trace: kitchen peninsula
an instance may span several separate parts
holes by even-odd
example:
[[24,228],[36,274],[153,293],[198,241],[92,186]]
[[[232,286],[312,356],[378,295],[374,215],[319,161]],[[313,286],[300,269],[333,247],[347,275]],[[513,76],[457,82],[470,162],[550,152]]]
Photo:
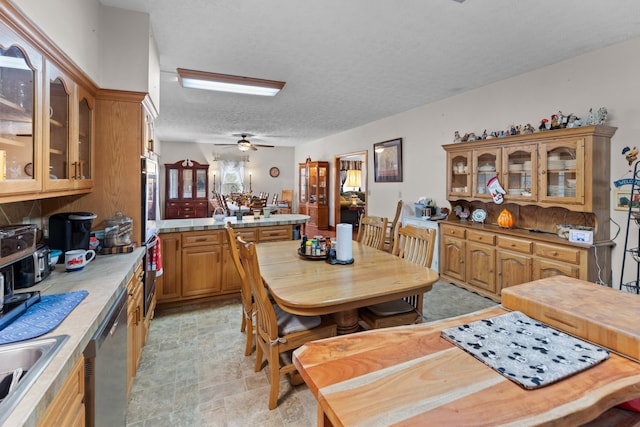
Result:
[[310,219],[309,215],[291,214],[277,214],[266,218],[262,215],[258,220],[251,216],[244,216],[240,221],[234,217],[228,217],[221,221],[209,218],[176,219],[158,221],[157,226],[162,246],[162,264],[163,274],[159,276],[156,285],[156,297],[159,305],[174,305],[206,298],[227,297],[234,294],[239,294],[241,285],[240,278],[232,261],[224,231],[225,223],[230,222],[236,233],[246,241],[255,243],[289,240],[293,238],[293,227],[300,227],[301,234],[305,233],[306,224]]

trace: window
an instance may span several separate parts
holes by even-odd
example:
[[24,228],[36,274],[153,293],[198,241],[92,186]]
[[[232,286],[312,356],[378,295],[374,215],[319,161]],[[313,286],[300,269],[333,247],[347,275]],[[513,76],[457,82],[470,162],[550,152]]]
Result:
[[227,160],[223,161],[220,161],[221,181],[221,194],[227,194],[244,192],[244,179],[245,161],[240,161]]

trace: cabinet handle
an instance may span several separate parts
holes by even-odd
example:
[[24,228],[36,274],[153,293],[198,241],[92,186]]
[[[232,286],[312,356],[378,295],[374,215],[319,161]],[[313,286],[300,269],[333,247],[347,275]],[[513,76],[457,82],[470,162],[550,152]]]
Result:
[[557,251],[553,251],[552,254],[554,257],[557,256],[558,256],[558,252]]

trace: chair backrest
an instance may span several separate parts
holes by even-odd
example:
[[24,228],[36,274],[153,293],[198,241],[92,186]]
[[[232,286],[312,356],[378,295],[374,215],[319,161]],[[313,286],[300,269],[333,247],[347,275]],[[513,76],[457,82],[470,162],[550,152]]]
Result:
[[408,225],[403,227],[400,223],[396,232],[395,241],[392,253],[413,263],[430,268],[433,258],[435,248],[436,230]]
[[274,193],[271,203],[272,205],[276,205],[278,200],[278,193]]
[[282,190],[281,200],[287,202],[290,208],[292,206],[293,202],[293,190],[289,189],[287,190]]
[[387,225],[388,221],[386,217],[366,216],[362,214],[358,227],[357,241],[363,244],[382,250],[384,247]]
[[401,214],[403,205],[403,201],[399,200],[397,204],[395,215],[393,219],[388,228],[389,228],[389,232],[388,237],[392,238],[391,243],[392,244],[393,244],[393,240],[396,232],[396,228]]
[[226,196],[221,194],[217,194],[219,197],[220,203],[223,208],[225,211],[226,216],[231,216],[230,210],[228,204],[228,202]]
[[252,292],[245,269],[241,262],[238,248],[234,232],[229,221],[225,226],[226,233],[228,240],[231,257],[241,280],[241,299],[245,316],[251,316],[254,310],[253,303]]
[[242,264],[245,270],[250,287],[252,291],[256,307],[256,334],[259,334],[266,342],[273,342],[278,339],[278,328],[276,316],[274,309],[266,292],[262,278],[254,242],[249,243],[245,242],[240,236],[237,236],[240,258]]

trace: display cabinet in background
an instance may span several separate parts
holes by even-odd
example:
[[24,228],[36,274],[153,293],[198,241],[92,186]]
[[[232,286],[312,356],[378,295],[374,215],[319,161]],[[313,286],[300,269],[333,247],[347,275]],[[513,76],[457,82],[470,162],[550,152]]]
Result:
[[209,217],[208,206],[208,171],[209,165],[187,159],[171,164],[165,164],[166,181],[165,188],[165,219],[178,219],[204,217]]
[[329,186],[328,177],[328,162],[320,161],[307,161],[309,162],[299,164],[299,214],[310,215],[309,225],[322,230],[328,230],[328,190]]

